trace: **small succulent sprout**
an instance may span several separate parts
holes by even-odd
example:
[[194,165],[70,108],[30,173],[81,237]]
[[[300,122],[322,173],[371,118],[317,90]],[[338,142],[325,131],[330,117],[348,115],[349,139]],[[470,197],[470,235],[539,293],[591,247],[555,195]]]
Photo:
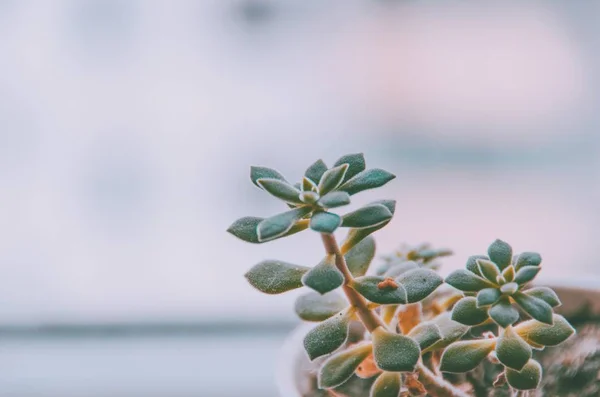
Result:
[[402,335],[390,332],[381,327],[372,332],[374,360],[379,368],[385,371],[398,372],[412,372],[420,358],[421,352],[418,342],[407,336]]
[[507,327],[515,323],[519,318],[518,311],[510,306],[513,301],[526,313],[533,318],[546,323],[552,323],[552,306],[538,295],[540,295],[555,303],[551,293],[545,290],[541,293],[535,290],[531,294],[527,294],[522,291],[537,275],[541,269],[541,258],[539,254],[528,252],[518,255],[513,258],[512,247],[504,241],[496,240],[488,247],[488,256],[471,256],[467,262],[466,270],[458,270],[452,273],[446,278],[446,282],[461,291],[477,293],[477,307],[488,307],[490,317],[500,326]]
[[370,397],[398,397],[400,393],[402,386],[402,379],[400,374],[395,372],[383,372],[375,381],[372,386],[370,392]]

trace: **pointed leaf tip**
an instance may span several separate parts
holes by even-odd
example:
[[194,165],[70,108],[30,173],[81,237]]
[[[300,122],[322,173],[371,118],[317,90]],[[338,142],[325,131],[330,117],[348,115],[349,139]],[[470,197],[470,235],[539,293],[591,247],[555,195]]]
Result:
[[260,187],[258,183],[258,179],[264,178],[268,178],[275,179],[282,181],[286,181],[284,177],[277,171],[273,169],[267,167],[255,166],[251,166],[250,176],[252,183],[258,187]]

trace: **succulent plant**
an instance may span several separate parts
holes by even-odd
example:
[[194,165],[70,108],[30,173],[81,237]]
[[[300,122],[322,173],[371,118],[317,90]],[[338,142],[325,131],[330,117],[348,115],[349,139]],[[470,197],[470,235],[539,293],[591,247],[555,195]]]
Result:
[[[318,323],[305,336],[304,347],[310,360],[319,360],[318,388],[335,390],[356,375],[365,378],[375,377],[370,392],[370,397],[396,397],[400,395],[467,396],[466,392],[450,382],[445,373],[472,372],[485,358],[504,367],[495,384],[498,388],[506,383],[514,391],[534,390],[540,383],[543,368],[532,357],[533,350],[560,344],[575,332],[568,322],[552,310],[561,304],[558,296],[549,288],[529,285],[541,269],[541,255],[529,252],[513,256],[511,245],[497,239],[489,246],[487,256],[473,256],[468,259],[465,269],[454,271],[445,280],[436,272],[439,259],[453,253],[447,249],[433,249],[430,245],[406,246],[386,258],[374,274],[367,274],[377,249],[372,234],[390,223],[396,208],[394,200],[376,201],[342,215],[332,212],[350,203],[352,195],[382,186],[394,179],[394,175],[382,169],[367,169],[363,154],[343,155],[330,169],[321,159],[308,167],[299,183],[291,184],[277,171],[264,167],[251,167],[250,177],[254,185],[280,200],[288,207],[286,211],[267,218],[245,217],[234,222],[227,230],[235,236],[250,243],[262,243],[289,236],[310,228],[320,235],[325,251],[323,259],[311,268],[278,260],[266,260],[254,266],[245,275],[252,286],[266,294],[278,294],[305,287],[309,290],[297,297],[294,310],[302,320]],[[349,343],[349,327],[354,321],[363,325],[365,333],[361,341]],[[345,239],[340,245],[333,233],[339,228],[348,228]],[[439,288],[445,283],[453,288]]]

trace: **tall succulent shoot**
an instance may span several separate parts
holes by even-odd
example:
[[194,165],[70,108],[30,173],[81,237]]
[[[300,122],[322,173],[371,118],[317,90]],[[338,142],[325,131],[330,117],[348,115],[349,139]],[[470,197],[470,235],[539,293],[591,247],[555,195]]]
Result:
[[[428,245],[405,249],[388,258],[374,275],[366,275],[375,255],[375,242],[371,234],[387,225],[395,213],[395,200],[376,201],[343,215],[333,212],[350,203],[352,196],[362,191],[381,187],[395,178],[390,172],[380,169],[367,169],[363,154],[350,154],[342,157],[330,168],[320,159],[307,168],[300,182],[291,184],[277,171],[264,167],[251,167],[250,177],[254,185],[283,202],[287,210],[267,218],[249,216],[236,220],[227,231],[245,241],[258,244],[289,236],[308,229],[319,233],[325,252],[323,259],[311,268],[278,260],[266,260],[252,267],[246,274],[249,283],[266,294],[278,294],[304,287],[310,290],[296,298],[295,311],[302,320],[319,323],[305,336],[304,347],[309,358],[322,361],[318,376],[318,386],[323,389],[336,389],[356,374],[362,377],[376,377],[370,393],[371,397],[396,397],[403,393],[416,396],[425,391],[432,396],[464,396],[468,395],[444,379],[441,372],[463,372],[472,370],[486,357],[505,366],[502,378],[515,390],[534,390],[540,382],[541,366],[532,358],[532,350],[559,344],[575,332],[565,319],[552,311],[560,303],[555,293],[546,287],[527,287],[542,267],[539,254],[525,253],[513,257],[511,246],[498,240],[489,247],[488,256],[469,257],[466,270],[454,271],[445,282],[462,292],[441,293],[437,290],[445,281],[436,272],[438,258],[452,254],[449,250],[432,248]],[[368,333],[361,343],[347,344],[350,321],[360,321]],[[470,328],[490,323],[498,324],[498,333],[469,341]],[[339,227],[348,229],[345,238],[340,245],[333,234]],[[531,319],[517,323],[523,314]]]

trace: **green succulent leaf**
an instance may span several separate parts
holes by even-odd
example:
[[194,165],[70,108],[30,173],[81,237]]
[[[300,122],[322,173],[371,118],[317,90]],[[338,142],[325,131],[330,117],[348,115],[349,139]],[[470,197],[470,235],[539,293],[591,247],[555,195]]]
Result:
[[311,360],[330,353],[336,350],[346,341],[348,334],[348,330],[350,318],[348,311],[339,313],[324,321],[308,332],[304,339],[304,347],[310,359]]
[[[387,225],[389,221],[370,228],[355,229],[351,229],[348,234],[341,248],[342,253],[346,253],[354,246],[371,234]],[[368,204],[373,205],[380,204],[386,206],[393,215],[395,211],[396,200],[381,200]]]
[[421,268],[420,265],[413,261],[405,261],[398,263],[392,264],[384,273],[385,276],[395,278],[411,270]]
[[511,282],[506,284],[505,284],[500,287],[500,292],[503,294],[509,295],[511,296],[518,291],[519,287],[519,285],[515,282]]
[[517,284],[522,285],[534,279],[537,275],[541,269],[539,266],[522,266],[516,273],[514,280]]
[[328,169],[327,165],[320,159],[319,159],[309,167],[305,172],[305,176],[317,184],[321,179],[323,175]]
[[278,294],[302,287],[302,277],[310,268],[275,260],[265,260],[251,268],[245,275],[250,284],[257,289],[267,294]]
[[369,236],[356,245],[345,254],[345,258],[347,266],[353,276],[358,277],[365,275],[375,255],[376,246],[374,238]]
[[315,231],[320,233],[324,233],[331,234],[340,226],[342,221],[340,217],[336,214],[328,212],[317,212],[311,217],[310,224],[310,228]]
[[506,281],[511,282],[514,280],[515,274],[515,270],[513,265],[509,266],[502,271],[502,276]]
[[262,187],[258,184],[258,180],[266,178],[279,180],[285,182],[286,180],[279,172],[273,169],[265,167],[257,166],[252,166],[251,169],[250,176],[253,183],[255,185],[258,187]]
[[386,222],[390,220],[393,215],[387,207],[381,204],[377,204],[373,205],[369,205],[347,214],[343,216],[343,222],[341,226],[355,228],[366,228],[373,227]]
[[395,178],[395,175],[381,169],[369,169],[359,173],[340,186],[338,190],[345,191],[351,195],[358,193],[365,190],[377,188],[384,185]]
[[426,298],[438,288],[443,282],[442,277],[434,271],[426,268],[417,268],[419,269],[410,270],[403,273],[396,278],[396,281],[403,285],[407,295],[407,303],[416,303]]
[[491,318],[499,325],[504,328],[505,328],[515,323],[519,318],[519,314],[518,310],[513,307],[507,297],[502,297],[500,301],[493,305],[488,312]]
[[481,275],[493,283],[496,283],[497,278],[500,274],[500,271],[493,261],[482,259],[478,259],[477,262]]
[[509,326],[505,329],[503,334],[498,337],[496,348],[496,355],[499,361],[504,365],[509,368],[519,371],[524,367],[532,356],[532,347],[516,333],[512,326]]
[[318,200],[318,204],[325,208],[334,208],[350,204],[350,196],[348,193],[340,191],[333,191],[328,193],[322,197]]
[[258,224],[257,231],[258,240],[262,242],[284,236],[287,233],[291,230],[296,222],[311,212],[311,208],[303,207],[301,208],[297,208],[265,219]]
[[451,273],[444,281],[455,288],[465,292],[477,292],[482,289],[486,288],[495,287],[491,282],[483,278],[478,276],[467,270],[463,269],[459,269]]
[[321,368],[318,375],[318,387],[321,389],[328,389],[336,387],[347,381],[355,372],[359,366],[372,352],[372,345],[369,343],[364,343],[359,345],[353,346],[346,350],[338,353],[327,359]]
[[519,271],[522,267],[529,266],[540,266],[542,259],[539,253],[533,252],[524,252],[519,254],[516,260],[515,270]]
[[309,178],[305,176],[302,180],[301,189],[304,192],[311,192],[316,193],[318,190],[317,186],[314,181],[313,181]]
[[310,191],[304,191],[300,193],[299,197],[301,202],[307,204],[311,205],[317,203],[317,200],[318,202],[320,196],[316,192]]
[[335,162],[334,166],[339,166],[344,164],[348,164],[349,166],[343,181],[344,182],[350,179],[359,173],[365,170],[366,164],[363,153],[357,153],[353,154],[348,154],[343,156]]
[[553,318],[553,324],[551,325],[540,322],[536,320],[530,320],[522,322],[515,327],[515,331],[528,342],[538,345],[547,346],[555,346],[560,344],[566,340],[575,333],[575,330],[563,316],[554,313]]
[[511,264],[512,260],[512,247],[507,243],[501,240],[497,239],[489,246],[488,251],[488,255],[491,261],[495,263],[501,271]]
[[370,391],[370,397],[399,397],[402,385],[402,379],[400,374],[395,372],[383,372],[374,382]]
[[517,371],[509,368],[506,369],[506,378],[509,385],[513,388],[519,390],[530,390],[537,389],[540,383],[542,375],[542,367],[538,362],[532,359],[523,367],[521,371]]
[[442,339],[441,329],[435,324],[431,322],[423,322],[414,327],[408,334],[408,336],[415,340],[419,345],[422,351],[432,346],[436,343]]
[[533,318],[541,322],[552,325],[552,317],[553,313],[552,308],[549,304],[542,300],[529,295],[523,293],[517,292],[512,297],[521,308],[529,315]]
[[348,168],[348,164],[342,164],[326,171],[322,176],[320,181],[318,185],[319,194],[324,195],[333,190],[337,188],[342,182]]
[[482,339],[478,340],[461,341],[451,344],[444,352],[441,359],[440,370],[444,372],[457,373],[461,373],[470,371],[476,368],[494,349],[496,343],[496,339]]
[[483,307],[491,305],[497,302],[501,298],[501,293],[499,289],[495,288],[486,288],[479,291],[476,298],[478,307]]
[[402,285],[396,282],[396,288],[392,285],[383,287],[384,284],[387,278],[379,276],[364,276],[356,278],[350,286],[371,302],[382,304],[403,304],[407,303],[407,295],[406,291]]
[[[438,326],[441,334],[441,339],[428,349],[428,351],[432,351],[444,348],[462,338],[468,331],[470,327],[453,320],[452,320],[449,312],[446,312],[439,315],[433,320],[431,322]],[[428,322],[421,324],[427,324]]]
[[552,307],[557,307],[561,305],[561,302],[558,296],[551,288],[545,287],[534,287],[522,292],[528,295],[542,300],[549,304]]
[[323,295],[313,291],[301,295],[296,299],[295,306],[295,312],[302,320],[316,322],[321,322],[333,316],[348,307],[348,302],[339,294],[335,292],[331,292]]
[[373,343],[373,349],[374,359],[378,367],[384,371],[399,372],[409,372],[413,371],[420,357],[421,351],[418,343],[410,337],[389,332],[380,327],[372,333]]
[[322,294],[332,291],[342,285],[344,281],[344,278],[342,274],[335,265],[335,255],[331,254],[325,257],[320,263],[311,269],[303,276],[301,281],[305,285]]
[[487,309],[478,307],[477,304],[477,299],[474,297],[464,297],[455,304],[452,311],[452,320],[456,321],[465,325],[473,326],[481,324],[489,318]]
[[273,196],[286,202],[292,204],[302,204],[302,201],[300,199],[300,191],[293,186],[286,182],[276,179],[262,178],[257,181],[258,185]]
[[278,237],[272,238],[269,240],[260,241],[258,237],[258,225],[265,219],[260,217],[254,217],[250,216],[241,218],[235,221],[227,230],[231,234],[240,239],[250,243],[259,244],[279,238],[289,236],[307,229],[309,224],[307,219],[295,222],[288,232]]
[[483,277],[483,276],[480,271],[477,262],[478,259],[482,259],[489,260],[488,256],[482,255],[475,255],[469,257],[466,263],[466,269],[478,276]]

